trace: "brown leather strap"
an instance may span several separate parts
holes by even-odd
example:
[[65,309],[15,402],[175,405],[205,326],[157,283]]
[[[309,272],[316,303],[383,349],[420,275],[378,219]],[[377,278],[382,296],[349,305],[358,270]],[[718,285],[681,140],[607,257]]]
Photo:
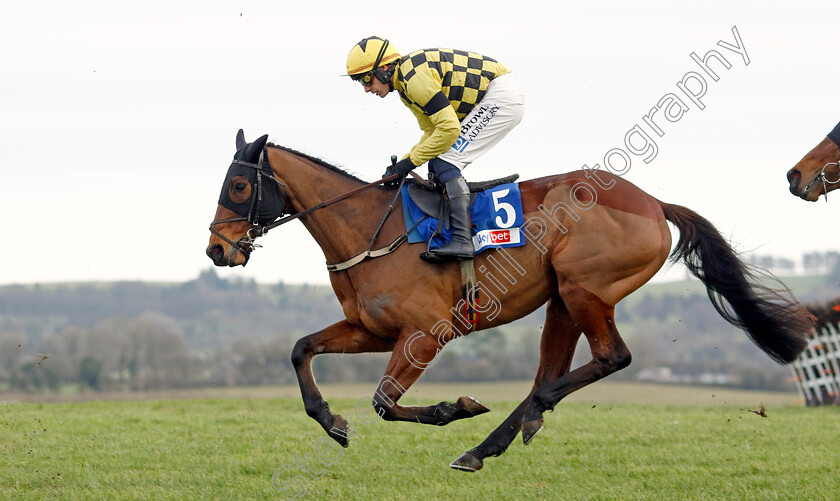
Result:
[[309,214],[315,211],[343,200],[375,186],[395,180],[399,179],[400,175],[394,174],[375,182],[369,183],[337,196],[320,203],[314,206],[294,214],[289,215],[261,228],[261,234],[265,234],[269,230],[293,220]]

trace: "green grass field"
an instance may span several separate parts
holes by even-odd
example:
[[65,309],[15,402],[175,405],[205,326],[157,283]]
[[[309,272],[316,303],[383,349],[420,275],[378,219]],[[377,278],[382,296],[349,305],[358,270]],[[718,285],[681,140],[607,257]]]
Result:
[[294,499],[363,499],[367,500],[460,499],[524,500],[529,499],[838,499],[840,495],[840,408],[803,408],[795,395],[602,382],[575,394],[546,417],[545,428],[527,448],[518,439],[503,456],[486,460],[484,469],[475,474],[451,470],[448,463],[477,444],[510,412],[529,386],[525,382],[496,385],[420,385],[405,396],[406,403],[434,403],[469,393],[489,405],[494,412],[439,428],[410,423],[362,422],[352,412],[357,400],[372,393],[367,385],[328,386],[323,389],[333,409],[354,421],[358,438],[346,449],[331,447],[320,427],[305,415],[295,390],[288,388],[254,388],[190,394],[192,399],[170,399],[181,394],[158,394],[152,399],[132,401],[18,402],[0,404],[0,499],[172,499]]

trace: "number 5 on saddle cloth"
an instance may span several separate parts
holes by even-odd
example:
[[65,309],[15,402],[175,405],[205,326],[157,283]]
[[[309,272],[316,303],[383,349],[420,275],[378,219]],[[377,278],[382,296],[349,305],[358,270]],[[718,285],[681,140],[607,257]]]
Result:
[[[470,183],[471,199],[470,215],[473,238],[476,254],[488,248],[523,246],[526,242],[520,230],[524,220],[518,183],[507,182],[483,189],[481,183]],[[408,235],[408,243],[426,242],[429,250],[439,247],[451,240],[452,236],[448,221],[448,207],[440,192],[429,189],[417,183],[407,181],[402,188],[403,212],[407,229],[413,228]],[[445,225],[439,225],[439,220],[445,220]]]

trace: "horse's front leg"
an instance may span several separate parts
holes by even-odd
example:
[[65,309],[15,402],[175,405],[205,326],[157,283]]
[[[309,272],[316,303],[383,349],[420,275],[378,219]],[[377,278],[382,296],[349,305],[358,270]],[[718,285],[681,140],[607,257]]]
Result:
[[317,386],[311,368],[311,362],[315,355],[327,353],[351,353],[384,352],[392,350],[395,341],[378,337],[362,327],[351,324],[345,320],[332,325],[318,332],[304,337],[297,341],[293,350],[291,359],[296,372],[306,413],[318,422],[331,437],[344,447],[348,445],[346,429],[348,424],[341,416],[332,414],[327,403],[323,398]]
[[462,396],[454,403],[442,402],[432,406],[404,406],[397,403],[399,399],[422,374],[432,361],[441,347],[436,337],[430,334],[416,331],[409,335],[405,329],[396,344],[385,373],[373,398],[373,404],[379,414],[383,419],[391,421],[408,421],[442,426],[456,420],[471,417],[488,412],[488,408],[470,396]]

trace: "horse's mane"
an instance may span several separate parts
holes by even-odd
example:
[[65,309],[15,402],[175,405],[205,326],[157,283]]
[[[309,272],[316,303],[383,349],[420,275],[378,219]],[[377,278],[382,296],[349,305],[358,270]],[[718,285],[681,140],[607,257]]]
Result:
[[353,175],[342,169],[327,162],[322,159],[300,152],[290,148],[274,144],[269,142],[266,146],[278,149],[306,159],[318,165],[338,174],[363,184],[369,183]]

